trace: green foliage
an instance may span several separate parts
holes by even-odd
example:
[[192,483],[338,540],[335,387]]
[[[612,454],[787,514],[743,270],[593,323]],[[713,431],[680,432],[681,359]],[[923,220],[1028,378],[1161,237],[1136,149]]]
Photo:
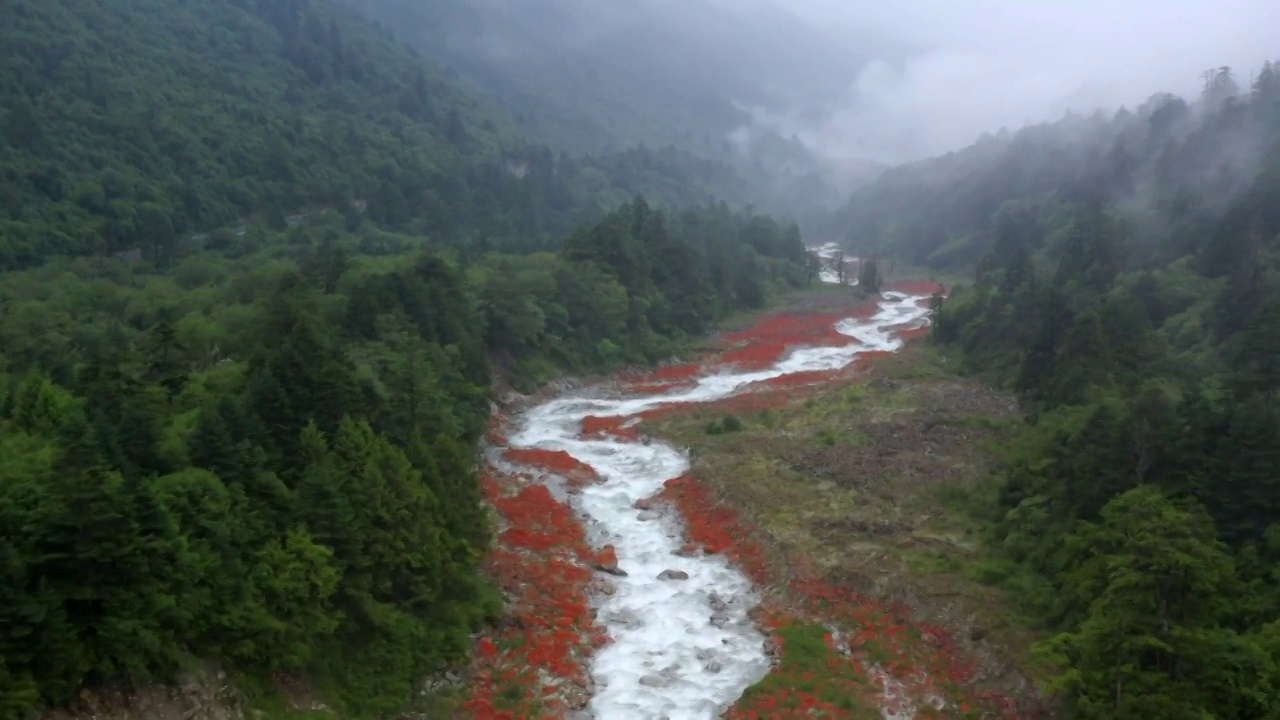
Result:
[[1100,524],[1084,523],[1070,535],[1066,572],[1083,596],[1091,598],[1084,620],[1046,644],[1044,651],[1071,669],[1056,680],[1055,687],[1065,693],[1080,717],[1197,717],[1196,708],[1213,708],[1216,716],[1265,717],[1275,712],[1276,661],[1254,642],[1221,625],[1228,620],[1238,583],[1226,546],[1215,539],[1212,519],[1197,505],[1181,509],[1153,486],[1142,486],[1117,496],[1102,509]]
[[[88,4],[14,0],[0,34],[0,145],[0,270],[34,265],[51,256],[121,256],[168,266],[201,247],[241,254],[262,248],[264,230],[282,231],[307,214],[336,211],[350,231],[367,221],[477,251],[552,248],[562,236],[643,190],[663,205],[712,201],[708,186],[731,184],[707,163],[676,152],[640,148],[598,157],[571,158],[522,140],[500,108],[472,93],[391,40],[388,34],[328,0],[117,0]],[[316,258],[316,271],[331,277],[343,260],[333,255]],[[367,251],[393,239],[369,237]]]
[[282,232],[263,231],[263,250],[240,257],[205,251],[160,272],[128,261],[63,260],[0,277],[1,330],[4,377],[0,398],[0,618],[7,630],[0,638],[0,701],[5,708],[64,702],[83,684],[125,677],[168,677],[193,655],[219,659],[247,673],[295,672],[316,678],[346,714],[365,716],[393,713],[410,702],[423,676],[466,657],[472,632],[499,609],[496,592],[482,581],[478,567],[490,537],[477,479],[475,448],[488,416],[494,357],[518,377],[534,380],[558,369],[599,369],[618,362],[653,359],[732,312],[757,305],[773,284],[801,283],[803,248],[788,242],[789,232],[765,217],[735,215],[722,206],[688,210],[671,219],[637,199],[572,239],[561,252],[518,256],[489,253],[462,265],[448,253],[427,249],[401,254],[361,253],[366,234],[347,234],[340,217],[313,218]]
[[[0,718],[67,702],[85,684],[167,679],[195,658],[214,658],[259,681],[286,672],[313,679],[343,716],[391,715],[411,703],[424,676],[464,660],[472,633],[499,611],[499,596],[478,571],[491,536],[479,489],[476,447],[487,419],[495,367],[528,386],[564,370],[588,370],[663,357],[732,312],[761,307],[774,287],[802,283],[804,251],[797,227],[713,203],[708,187],[732,186],[722,167],[669,148],[574,158],[522,140],[502,112],[394,42],[388,33],[328,0],[110,0],[101,2],[11,0],[0,33],[0,374]],[[677,211],[659,212],[634,195],[641,191]]]
[[859,264],[859,270],[858,285],[860,289],[873,294],[880,292],[881,282],[881,276],[878,266],[878,262],[872,258],[863,258]]
[[705,432],[712,435],[739,432],[745,428],[743,421],[735,415],[729,414],[711,421],[706,427]]
[[[831,635],[822,624],[797,624],[786,624],[776,630],[783,648],[779,667],[745,691],[744,697],[748,702],[753,697],[775,693],[784,688],[789,691],[802,692],[845,711],[852,718],[870,718],[879,716],[875,709],[859,704],[856,693],[869,681],[859,672],[849,670],[847,665],[832,663],[834,651],[827,638]],[[879,648],[871,649],[868,642],[863,648],[874,654]],[[833,678],[833,667],[839,668]]]
[[[844,198],[828,168],[797,137],[757,124],[743,105],[789,112],[793,102],[759,90],[766,85],[826,98],[845,89],[843,69],[863,62],[856,47],[835,41],[795,17],[771,13],[765,22],[757,9],[701,4],[669,6],[647,2],[607,8],[586,2],[538,0],[516,4],[460,4],[453,0],[366,0],[357,5],[427,57],[447,65],[509,106],[517,124],[532,136],[576,155],[613,154],[631,146],[624,156],[649,158],[643,164],[667,177],[682,179],[683,186],[706,188],[728,201],[802,219],[822,217]],[[673,183],[653,182],[642,188],[651,201],[665,205],[685,190]],[[856,170],[870,175],[876,167],[870,162]],[[566,43],[566,31],[578,40]]]
[[[977,269],[974,285],[956,290],[936,314],[934,340],[962,358],[962,368],[1016,389],[1031,412],[1027,437],[1008,450],[1005,477],[992,519],[991,540],[1001,556],[981,572],[1013,590],[1059,634],[1041,650],[1060,673],[1054,685],[1077,718],[1250,718],[1276,715],[1277,648],[1268,632],[1280,617],[1280,543],[1275,542],[1280,521],[1280,412],[1276,409],[1280,275],[1280,183],[1280,118],[1276,90],[1268,79],[1247,99],[1208,102],[1192,113],[1181,100],[1160,97],[1136,114],[1068,121],[992,141],[938,164],[973,162],[982,166],[975,187],[952,191],[933,186],[935,206],[947,209],[912,222],[939,223],[949,212],[954,225],[986,237],[988,251],[972,246]],[[1079,164],[1044,165],[1053,149],[1109,148]],[[916,234],[898,252],[918,257],[940,240]],[[1037,181],[1013,182],[1035,166],[1062,184],[1055,192]]]

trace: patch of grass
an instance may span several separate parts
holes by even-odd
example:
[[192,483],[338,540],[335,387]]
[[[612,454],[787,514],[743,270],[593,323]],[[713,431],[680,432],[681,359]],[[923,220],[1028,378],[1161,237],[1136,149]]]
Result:
[[867,398],[870,392],[868,385],[864,383],[855,383],[847,386],[842,393],[844,401],[849,407],[857,407],[863,403]]
[[945,419],[946,424],[958,426],[999,431],[1006,431],[1018,428],[1024,424],[1018,419],[999,417],[982,414],[967,414],[965,415],[951,416]]
[[767,676],[745,691],[738,707],[749,707],[757,703],[769,708],[769,697],[780,698],[777,706],[793,709],[801,703],[794,693],[802,693],[849,713],[848,717],[860,720],[880,717],[879,711],[868,703],[861,703],[858,699],[867,684],[867,679],[853,663],[849,662],[828,645],[827,630],[823,625],[813,623],[791,622],[780,627],[775,631],[782,643],[782,655],[779,663]]
[[709,422],[704,431],[707,435],[712,435],[741,432],[745,427],[741,419],[734,415],[730,414]]
[[986,641],[1007,650],[1008,657],[1024,669],[1037,631],[1012,595],[1019,578],[992,584],[999,573],[974,570],[989,555],[982,542],[1000,480],[994,472],[1007,445],[1018,441],[1023,425],[1012,403],[980,383],[949,375],[935,349],[916,341],[899,355],[878,359],[868,380],[807,390],[784,406],[755,416],[741,432],[706,434],[707,423],[724,421],[711,408],[675,413],[656,423],[650,432],[692,446],[695,475],[717,487],[722,496],[758,522],[785,556],[805,559],[816,571],[854,578],[891,596],[919,598],[922,614],[950,617],[967,632],[969,619],[990,632]]
[[879,665],[884,665],[889,662],[890,656],[884,649],[876,639],[867,639],[859,648],[867,653],[872,662]]

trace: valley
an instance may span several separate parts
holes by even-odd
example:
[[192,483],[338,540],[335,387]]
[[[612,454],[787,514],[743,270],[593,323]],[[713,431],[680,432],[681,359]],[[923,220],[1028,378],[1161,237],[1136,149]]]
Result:
[[[1266,59],[1280,9],[1248,0],[1232,11],[1198,0],[1200,19],[1147,32],[1157,11],[1049,1],[1005,10],[767,0],[641,0],[621,6],[572,0],[0,0],[0,602],[0,720],[760,720],[765,718],[1167,720],[1280,718],[1280,65]],[[1128,104],[1090,105],[1107,93],[1072,91],[1098,81]],[[1051,27],[1054,42],[1000,27]]]
[[[974,524],[955,503],[989,484],[992,448],[1016,426],[1013,400],[947,374],[930,361],[928,349],[902,340],[925,330],[928,295],[889,293],[884,300],[858,302],[846,291],[823,289],[798,296],[793,307],[768,313],[740,331],[720,335],[698,361],[510,405],[494,426],[487,494],[503,516],[492,568],[509,597],[510,616],[496,636],[482,638],[477,691],[466,707],[478,717],[655,716],[696,719],[728,711],[725,717],[848,717],[923,717],[978,712],[1027,717],[1035,698],[1003,641],[1026,640],[1023,629],[999,616],[1000,593],[977,582],[962,566],[978,562]],[[799,676],[814,662],[830,665],[831,678]],[[929,293],[927,283],[898,285],[909,292]],[[804,649],[804,639],[817,629],[818,646]]]

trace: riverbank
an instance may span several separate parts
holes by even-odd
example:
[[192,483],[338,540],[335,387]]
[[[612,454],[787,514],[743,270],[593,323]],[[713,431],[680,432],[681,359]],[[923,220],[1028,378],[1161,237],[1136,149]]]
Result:
[[[1031,625],[1000,591],[984,583],[979,526],[968,509],[994,489],[991,473],[1000,448],[1021,430],[1013,398],[947,372],[930,346],[917,341],[893,356],[878,358],[858,375],[793,390],[769,405],[699,408],[670,414],[644,426],[643,431],[690,448],[698,492],[683,505],[689,516],[739,515],[737,536],[754,538],[768,573],[762,576],[780,607],[802,607],[798,616],[811,622],[782,621],[789,632],[814,635],[814,625],[860,634],[867,652],[902,667],[924,667],[935,680],[923,682],[917,693],[927,698],[939,675],[959,700],[950,706],[980,708],[987,713],[1033,717],[1039,703],[1025,668],[1030,667]],[[855,683],[844,693],[874,706],[876,694]],[[773,681],[780,691],[797,683],[782,679],[796,672],[782,669]],[[946,653],[925,652],[921,644],[934,644]],[[899,631],[912,642],[892,637]]]
[[[741,474],[742,466],[708,464],[716,447],[756,462],[788,444],[792,429],[777,426],[777,418],[817,410],[839,386],[865,379],[873,364],[895,359],[862,357],[846,368],[779,375],[747,391],[710,404],[648,407],[634,416],[583,417],[582,435],[637,440],[641,432],[667,435],[695,450],[694,470],[668,482],[661,498],[646,501],[646,512],[662,513],[664,507],[681,509],[688,541],[682,555],[721,554],[743,569],[765,596],[753,616],[772,635],[773,671],[730,711],[730,717],[779,717],[780,708],[793,706],[809,714],[825,708],[845,716],[855,707],[876,714],[889,707],[904,718],[914,711],[954,714],[1013,713],[1013,704],[999,692],[1010,687],[991,680],[991,659],[970,657],[975,636],[985,637],[992,631],[974,627],[957,643],[954,622],[930,623],[934,618],[888,594],[881,598],[865,582],[831,575],[832,558],[858,550],[819,534],[808,549],[788,541],[781,527],[761,520],[743,494],[735,494],[723,476]],[[569,508],[568,497],[596,481],[592,470],[566,453],[534,450],[492,454],[485,490],[499,514],[500,543],[490,562],[513,610],[505,623],[480,641],[475,679],[464,708],[468,717],[571,717],[584,711],[594,689],[584,670],[592,653],[610,641],[585,609],[614,592],[607,575],[618,567],[611,547],[592,549]],[[686,388],[708,367],[730,363],[739,368],[768,367],[794,346],[848,343],[848,336],[834,337],[832,327],[839,318],[871,314],[874,305],[852,306],[848,293],[819,292],[796,300],[791,309],[765,314],[747,329],[717,335],[713,350],[697,361],[624,377],[603,392],[666,394]],[[498,415],[489,438],[497,447],[505,446],[506,416]],[[549,485],[530,466],[567,477],[567,483]],[[841,443],[825,429],[813,431],[828,448]],[[773,438],[746,453],[733,442]],[[829,680],[817,687],[805,676],[819,670]],[[796,505],[772,504],[782,518],[788,506],[804,512],[798,499]],[[933,289],[912,286],[903,288],[924,295]],[[915,327],[899,327],[897,333],[919,334]],[[739,415],[749,418],[759,426],[747,429]],[[809,551],[826,547],[828,559]]]

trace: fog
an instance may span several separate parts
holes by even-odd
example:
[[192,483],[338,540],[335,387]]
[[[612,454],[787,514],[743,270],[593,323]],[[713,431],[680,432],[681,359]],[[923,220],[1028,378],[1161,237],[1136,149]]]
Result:
[[[816,154],[838,158],[865,158],[895,163],[943,153],[968,145],[984,132],[1057,118],[1069,109],[1084,113],[1135,105],[1159,90],[1194,97],[1206,69],[1229,64],[1243,87],[1264,60],[1280,58],[1280,4],[1272,0],[1002,0],[905,0],[891,4],[836,0],[784,0],[786,8],[839,41],[869,49],[874,59],[849,71],[844,96],[821,99],[822,111],[813,106],[778,109],[750,108],[758,124],[801,139]],[[762,10],[767,0],[756,0]]]

